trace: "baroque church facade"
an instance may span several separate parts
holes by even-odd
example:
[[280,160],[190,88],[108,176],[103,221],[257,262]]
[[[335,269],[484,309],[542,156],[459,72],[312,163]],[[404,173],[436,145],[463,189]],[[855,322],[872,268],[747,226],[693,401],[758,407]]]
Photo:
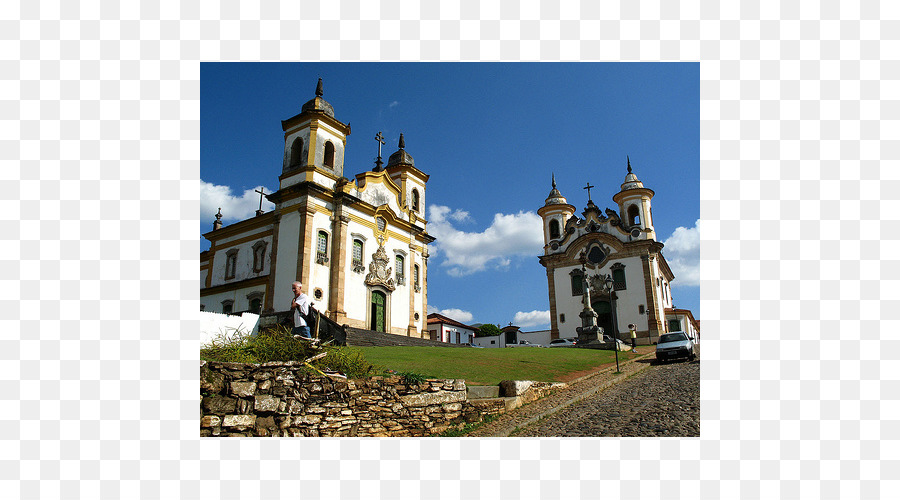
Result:
[[[584,309],[585,283],[589,288],[592,309],[597,315],[597,324],[604,329],[604,333],[623,339],[631,338],[629,325],[634,325],[638,339],[652,339],[668,331],[667,316],[674,311],[670,283],[675,277],[661,252],[664,245],[656,239],[651,206],[654,191],[644,186],[633,172],[629,158],[626,176],[619,192],[612,197],[619,210],[602,210],[590,199],[590,184],[588,184],[588,202],[580,217],[575,214],[576,210],[558,190],[554,178],[551,192],[538,212],[543,222],[544,254],[538,258],[547,271],[551,322],[551,339],[578,337],[577,329],[582,324],[580,315]],[[612,286],[604,287],[602,281],[608,275]]]
[[427,274],[428,244],[435,240],[427,233],[424,215],[426,184],[430,177],[416,167],[400,133],[399,148],[384,166],[379,153],[384,140],[378,132],[379,155],[373,169],[356,175],[353,181],[344,176],[344,151],[352,128],[335,117],[334,108],[324,98],[321,78],[314,98],[302,105],[300,113],[283,121],[284,153],[278,191],[264,196],[276,206],[271,212],[258,211],[255,217],[223,226],[220,211],[211,231],[203,235],[210,243],[210,249],[201,253],[201,310],[230,313],[242,311],[261,313],[288,311],[292,297],[291,284],[298,280],[318,311],[342,325],[422,338],[427,335]]

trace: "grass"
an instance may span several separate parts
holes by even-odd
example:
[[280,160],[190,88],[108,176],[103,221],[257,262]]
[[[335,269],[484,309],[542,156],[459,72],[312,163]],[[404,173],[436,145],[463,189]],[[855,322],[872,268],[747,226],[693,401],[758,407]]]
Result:
[[[406,373],[415,373],[435,378],[465,379],[468,385],[495,385],[504,380],[530,380],[556,382],[571,380],[575,374],[615,362],[614,351],[568,348],[493,348],[479,349],[401,346],[386,347],[358,347],[365,359],[380,369]],[[630,352],[619,352],[620,363],[638,356]]]

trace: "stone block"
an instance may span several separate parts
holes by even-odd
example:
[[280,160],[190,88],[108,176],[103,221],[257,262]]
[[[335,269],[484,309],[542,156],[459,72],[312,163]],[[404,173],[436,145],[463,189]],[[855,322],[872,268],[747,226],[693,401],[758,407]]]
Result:
[[400,401],[407,407],[419,407],[424,406],[437,405],[462,401],[466,399],[466,395],[464,392],[450,391],[439,391],[434,393],[414,394],[400,397]]
[[270,416],[268,417],[261,417],[257,418],[256,423],[256,427],[264,429],[275,428],[275,422],[274,417]]
[[318,415],[302,415],[293,418],[293,422],[297,425],[310,425],[319,423],[322,419],[322,417]]
[[215,427],[221,425],[221,417],[213,415],[209,415],[201,418],[201,427]]
[[256,416],[252,415],[226,415],[223,423],[224,427],[231,429],[240,430],[246,429],[255,426]]
[[221,393],[224,388],[225,384],[225,378],[224,374],[212,370],[205,364],[201,366],[200,374],[201,384],[200,388],[202,393],[215,394]]
[[280,400],[274,396],[264,395],[260,395],[255,398],[255,402],[254,409],[260,412],[276,412],[279,406]]
[[257,385],[255,382],[231,382],[231,391],[232,395],[239,397],[253,397],[256,391]]
[[462,404],[460,403],[452,403],[443,405],[444,412],[457,412],[461,410],[462,408]]
[[501,394],[505,397],[514,397],[523,395],[532,387],[533,383],[532,381],[501,381],[500,386]]
[[298,414],[302,412],[304,407],[303,403],[297,400],[291,400],[289,406],[289,414]]
[[201,405],[205,413],[217,414],[222,415],[235,412],[237,399],[219,395],[211,395],[203,398]]

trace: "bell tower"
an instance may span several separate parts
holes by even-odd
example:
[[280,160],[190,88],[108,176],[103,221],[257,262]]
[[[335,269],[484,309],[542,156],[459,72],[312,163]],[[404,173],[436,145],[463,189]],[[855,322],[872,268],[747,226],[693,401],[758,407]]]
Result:
[[[280,178],[280,189],[307,180],[311,181],[315,172],[323,174],[333,180],[340,179],[343,175],[343,162],[347,136],[351,133],[350,124],[344,124],[334,117],[334,110],[331,104],[324,100],[323,81],[319,78],[314,98],[303,104],[300,113],[282,122],[284,134],[284,146],[283,169]],[[319,179],[320,184],[325,179]]]
[[537,211],[538,215],[542,217],[544,240],[545,244],[544,251],[545,255],[555,252],[559,247],[559,241],[565,236],[565,226],[568,219],[574,215],[576,208],[572,205],[570,205],[557,188],[555,180],[555,175],[552,175],[552,189],[545,201],[545,205]]
[[629,158],[627,156],[627,174],[619,192],[613,196],[613,201],[618,204],[620,216],[625,229],[631,233],[632,240],[646,239],[651,241],[656,239],[655,230],[653,226],[651,206],[651,200],[655,193],[650,189],[644,187],[642,183],[632,171]]

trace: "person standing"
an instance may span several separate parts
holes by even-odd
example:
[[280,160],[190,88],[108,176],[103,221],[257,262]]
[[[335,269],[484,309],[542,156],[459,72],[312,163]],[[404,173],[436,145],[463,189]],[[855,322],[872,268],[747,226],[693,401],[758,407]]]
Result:
[[631,336],[632,348],[632,352],[636,352],[636,329],[634,325],[632,324],[633,325],[629,325]]
[[302,293],[302,284],[299,282],[294,282],[291,287],[294,294],[290,307],[293,313],[293,321],[294,327],[290,333],[296,338],[301,337],[311,340],[310,330],[304,318],[308,315],[310,303],[309,298],[306,294]]

